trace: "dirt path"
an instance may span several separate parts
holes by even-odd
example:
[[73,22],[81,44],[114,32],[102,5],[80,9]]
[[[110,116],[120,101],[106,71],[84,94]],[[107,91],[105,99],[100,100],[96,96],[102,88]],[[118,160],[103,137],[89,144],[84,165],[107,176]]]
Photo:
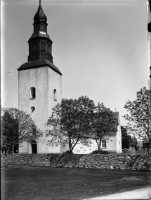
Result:
[[100,200],[104,199],[102,200],[109,199],[117,199],[115,200],[122,199],[151,199],[151,188],[147,187],[148,188],[143,188],[131,191],[120,193],[113,194],[105,196],[98,197],[85,199],[83,200]]

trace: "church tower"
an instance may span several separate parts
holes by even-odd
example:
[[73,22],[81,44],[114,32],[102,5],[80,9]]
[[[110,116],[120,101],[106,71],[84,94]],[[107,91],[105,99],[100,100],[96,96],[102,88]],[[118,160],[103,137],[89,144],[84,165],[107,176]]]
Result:
[[[52,47],[52,41],[49,36],[47,32],[47,18],[42,8],[41,0],[39,0],[39,6],[37,11],[34,17],[33,29],[33,33],[28,41],[29,45],[29,50],[28,61],[20,66],[18,70],[18,106],[20,110],[23,110],[30,114],[32,118],[35,122],[39,129],[40,129],[44,132],[46,129],[46,124],[48,119],[51,115],[52,109],[57,103],[61,102],[62,90],[62,74],[58,68],[53,64]],[[20,153],[60,153],[60,147],[51,147],[44,142],[42,143],[34,140],[23,144],[23,145],[19,150]],[[48,139],[44,134],[42,140],[46,141]]]

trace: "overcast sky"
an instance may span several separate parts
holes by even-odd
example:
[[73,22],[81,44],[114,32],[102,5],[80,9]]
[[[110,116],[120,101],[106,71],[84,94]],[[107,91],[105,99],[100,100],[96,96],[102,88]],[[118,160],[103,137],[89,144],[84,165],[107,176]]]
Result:
[[[87,96],[97,104],[98,102],[103,103],[107,107],[114,111],[120,111],[121,124],[125,124],[124,120],[122,117],[126,111],[123,107],[128,99],[135,100],[137,91],[144,87],[148,88],[149,72],[149,43],[147,29],[147,7],[146,0],[99,0],[95,1],[79,0],[62,1],[42,0],[42,7],[47,17],[48,29],[48,34],[53,42],[52,51],[55,65],[59,68],[63,75],[62,88],[62,98],[77,98],[81,96]],[[38,7],[38,0],[3,0],[2,3],[2,107],[18,107],[18,73],[17,68],[27,61],[29,51],[27,42],[33,32],[33,19]]]

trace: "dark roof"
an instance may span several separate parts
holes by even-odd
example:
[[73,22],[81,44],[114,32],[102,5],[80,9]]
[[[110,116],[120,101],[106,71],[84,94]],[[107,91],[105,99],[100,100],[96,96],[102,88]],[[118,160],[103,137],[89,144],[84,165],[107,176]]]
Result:
[[33,60],[35,61],[30,61],[23,64],[18,68],[18,71],[30,69],[42,67],[44,67],[48,66],[49,67],[61,75],[62,75],[62,74],[58,68],[48,60]]
[[34,17],[34,21],[45,21],[46,23],[47,19],[47,18],[45,14],[44,13],[43,9],[42,9],[41,5],[39,5],[38,9]]

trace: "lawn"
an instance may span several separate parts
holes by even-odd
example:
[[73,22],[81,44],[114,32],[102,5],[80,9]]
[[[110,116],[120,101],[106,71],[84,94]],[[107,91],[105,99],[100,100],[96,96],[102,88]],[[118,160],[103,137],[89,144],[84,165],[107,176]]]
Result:
[[27,166],[10,165],[7,167],[1,169],[2,177],[2,186],[3,200],[46,200],[65,199],[63,200],[74,199],[79,200],[85,198],[95,197],[113,193],[126,191],[147,186],[149,185],[149,171],[141,171],[119,170],[97,169],[71,168],[53,168],[49,167]]

